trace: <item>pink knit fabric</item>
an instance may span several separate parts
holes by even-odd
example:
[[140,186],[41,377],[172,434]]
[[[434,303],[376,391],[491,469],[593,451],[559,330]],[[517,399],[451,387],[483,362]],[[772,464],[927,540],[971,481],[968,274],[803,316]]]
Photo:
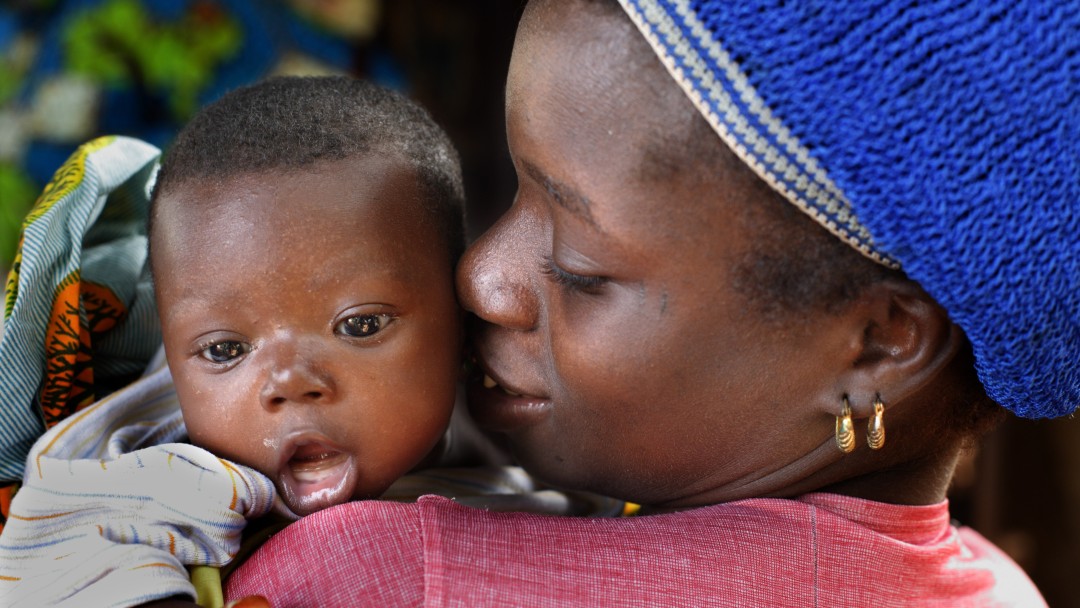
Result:
[[442,497],[423,497],[418,503],[358,502],[332,508],[305,518],[272,538],[226,581],[227,598],[263,593],[275,608],[294,606],[653,606],[898,607],[1037,607],[1046,605],[1030,580],[1012,561],[975,532],[950,526],[947,503],[918,507],[890,505],[829,494],[810,494],[797,500],[753,499],[670,514],[617,519],[562,518],[518,513],[495,513],[464,507]]

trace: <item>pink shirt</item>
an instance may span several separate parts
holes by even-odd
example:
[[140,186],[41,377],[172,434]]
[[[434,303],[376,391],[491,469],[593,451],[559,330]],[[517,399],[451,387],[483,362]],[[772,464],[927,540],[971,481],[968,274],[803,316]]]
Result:
[[1020,567],[973,530],[950,526],[947,502],[929,506],[897,506],[818,492],[795,499],[752,499],[669,514],[623,518],[573,518],[481,511],[428,495],[416,503],[356,502],[318,512],[279,532],[229,578],[226,585],[227,598],[263,593],[275,608],[290,606],[647,606],[934,607],[1046,606],[1044,600]]

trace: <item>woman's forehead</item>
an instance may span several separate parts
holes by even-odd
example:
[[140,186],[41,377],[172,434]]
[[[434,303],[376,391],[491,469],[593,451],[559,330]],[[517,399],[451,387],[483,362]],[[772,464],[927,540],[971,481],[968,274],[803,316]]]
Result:
[[733,199],[732,188],[743,189],[744,176],[733,167],[739,163],[698,114],[693,105],[657,59],[631,21],[623,15],[593,8],[579,1],[551,3],[564,10],[527,9],[517,39],[507,85],[507,132],[520,179],[531,180],[544,189],[551,183],[590,201],[600,211],[616,206],[623,210],[635,199],[641,211],[656,217],[657,204],[663,206],[663,216],[675,222],[719,210],[716,205],[701,205],[701,197]]
[[667,97],[673,91],[682,95],[631,20],[620,12],[600,11],[588,4],[575,0],[552,3],[558,10],[530,10],[534,3],[530,3],[518,32],[508,78],[508,102],[526,101],[512,97],[517,90],[543,91],[548,90],[555,95],[568,93],[562,89],[572,88],[583,95],[596,96],[593,101],[599,107],[616,103],[624,108],[641,100]]
[[656,157],[656,144],[670,138],[684,138],[687,125],[696,112],[627,18],[618,14],[597,10],[577,1],[557,3],[562,10],[526,10],[516,43],[507,81],[507,127],[511,137],[511,153],[520,154],[522,144],[537,142],[548,152],[556,152],[573,164],[580,165],[588,159],[602,157],[613,172],[638,168],[646,156]]

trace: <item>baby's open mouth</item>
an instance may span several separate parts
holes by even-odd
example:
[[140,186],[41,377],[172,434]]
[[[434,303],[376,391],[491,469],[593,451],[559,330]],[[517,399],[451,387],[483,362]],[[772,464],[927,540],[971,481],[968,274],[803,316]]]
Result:
[[316,482],[332,474],[337,467],[348,460],[348,456],[343,453],[318,445],[300,446],[288,462],[289,467],[293,475],[298,481],[312,483]]
[[278,487],[286,504],[298,515],[305,515],[338,504],[344,503],[352,498],[357,481],[357,471],[352,455],[341,451],[321,441],[303,441],[294,445],[292,453],[278,472]]

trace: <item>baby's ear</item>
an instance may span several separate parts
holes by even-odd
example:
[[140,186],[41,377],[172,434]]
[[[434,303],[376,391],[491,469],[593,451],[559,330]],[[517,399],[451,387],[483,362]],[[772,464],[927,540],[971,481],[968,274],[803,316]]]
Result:
[[855,310],[862,318],[863,334],[852,347],[853,361],[845,383],[853,404],[870,404],[879,393],[888,402],[900,401],[928,383],[944,369],[963,346],[963,332],[949,319],[945,310],[914,282],[889,279],[867,288],[855,304]]

